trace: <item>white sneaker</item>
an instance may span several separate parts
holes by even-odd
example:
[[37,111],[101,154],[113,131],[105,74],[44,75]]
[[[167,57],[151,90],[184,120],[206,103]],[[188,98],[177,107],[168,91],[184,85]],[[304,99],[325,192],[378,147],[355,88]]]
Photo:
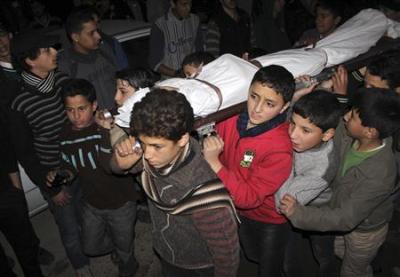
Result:
[[77,277],[94,277],[91,271],[89,266],[88,265],[81,268],[76,270]]

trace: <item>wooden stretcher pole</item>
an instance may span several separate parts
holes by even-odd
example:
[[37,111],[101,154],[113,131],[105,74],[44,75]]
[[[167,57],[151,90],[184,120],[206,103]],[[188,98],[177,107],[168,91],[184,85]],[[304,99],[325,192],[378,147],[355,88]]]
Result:
[[[392,39],[384,37],[378,42],[378,43],[367,52],[342,64],[349,70],[347,71],[353,71],[367,65],[370,62],[386,52],[391,50],[400,48],[400,39]],[[199,131],[204,126],[209,126],[233,116],[243,111],[246,107],[246,102],[243,102],[213,113],[205,117],[195,119],[194,128]],[[322,79],[320,80],[328,79],[333,75],[328,73],[333,71],[332,67],[323,70],[322,72],[314,77],[320,76]]]
[[210,123],[214,123],[222,121],[242,112],[246,107],[246,103],[247,101],[240,103],[224,109],[213,113],[208,115],[208,116],[200,118],[196,118],[194,124],[194,128],[197,129],[201,127]]

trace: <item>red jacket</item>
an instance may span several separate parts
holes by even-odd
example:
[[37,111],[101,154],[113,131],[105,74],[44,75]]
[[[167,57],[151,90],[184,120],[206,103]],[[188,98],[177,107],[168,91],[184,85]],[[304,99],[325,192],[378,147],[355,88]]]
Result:
[[277,213],[275,207],[274,194],[289,176],[291,171],[292,163],[292,145],[288,133],[288,123],[284,123],[275,128],[253,137],[244,137],[240,138],[236,126],[238,116],[235,116],[217,125],[217,131],[224,142],[224,150],[220,156],[220,161],[224,165],[217,174],[229,191],[240,214],[248,218],[265,223],[280,224],[286,222],[286,218],[282,215]]

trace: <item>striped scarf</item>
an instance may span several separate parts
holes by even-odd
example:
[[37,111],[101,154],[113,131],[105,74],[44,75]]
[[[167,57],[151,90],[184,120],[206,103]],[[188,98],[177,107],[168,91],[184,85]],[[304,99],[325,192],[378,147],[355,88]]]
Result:
[[216,178],[197,186],[190,190],[174,204],[164,203],[152,180],[154,178],[162,178],[180,167],[180,165],[190,156],[190,144],[188,143],[183,150],[170,164],[163,168],[158,170],[149,165],[143,157],[143,163],[144,169],[141,176],[142,184],[144,190],[146,194],[160,210],[161,210],[172,215],[188,215],[196,213],[196,212],[210,210],[223,207],[231,209],[239,222],[240,222],[235,210],[233,202],[228,192],[220,180]]
[[43,93],[48,93],[52,91],[54,87],[55,81],[55,75],[54,71],[50,71],[48,75],[45,79],[42,79],[38,77],[32,73],[31,72],[23,71],[21,74],[22,78],[24,82],[34,87],[39,91]]

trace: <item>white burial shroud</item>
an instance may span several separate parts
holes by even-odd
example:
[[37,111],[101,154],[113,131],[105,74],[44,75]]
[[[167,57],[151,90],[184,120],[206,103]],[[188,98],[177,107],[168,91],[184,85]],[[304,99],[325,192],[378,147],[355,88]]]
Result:
[[115,117],[114,120],[117,125],[123,128],[129,128],[131,113],[132,110],[135,103],[140,101],[150,90],[149,88],[144,88],[137,90],[134,94],[125,101],[122,106],[118,108],[118,113]]
[[310,49],[300,48],[298,49],[293,49],[285,50],[270,54],[258,57],[259,58],[254,59],[259,62],[263,66],[276,65],[280,65],[284,67],[293,74],[294,78],[304,75],[308,75],[313,76],[318,74],[325,68],[327,61],[327,57],[326,53],[322,50],[318,49]]
[[[331,34],[316,43],[315,48],[308,46],[304,48],[285,50],[255,58],[263,66],[274,64],[283,66],[291,72],[296,77],[303,75],[309,75],[314,76],[321,72],[324,68],[341,64],[366,52],[384,35],[386,31],[393,29],[392,33],[395,33],[395,28],[399,27],[395,24],[389,24],[390,22],[382,12],[372,9],[364,9],[340,26]],[[389,29],[390,25],[393,28]]]
[[[217,111],[245,101],[247,99],[248,91],[251,81],[258,68],[252,64],[242,59],[230,54],[225,54],[207,65],[203,66],[201,73],[197,77],[197,79],[171,78],[157,83],[155,87],[165,87],[174,89],[185,95],[193,109],[195,117],[203,117]],[[131,112],[135,103],[140,101],[150,90],[146,88],[137,91],[129,98],[125,102],[118,110],[118,114],[115,118],[115,122],[118,126],[126,128],[129,126]],[[218,94],[214,87],[217,87],[220,92],[220,97]]]
[[[196,79],[190,79],[174,78],[165,80],[157,83],[156,87],[171,87],[175,89],[186,96],[194,111],[195,116],[203,117],[217,111],[245,101],[247,97],[251,81],[258,68],[252,64],[242,59],[230,54],[225,54],[203,67],[201,72]],[[220,104],[220,97],[213,87],[205,83],[201,82],[201,80],[211,84],[219,89],[222,97],[222,101]]]
[[328,58],[327,63],[327,67],[337,65],[342,63],[368,51],[371,47],[375,45],[378,40],[385,34],[389,27],[389,21],[383,13],[377,10],[371,9],[366,9],[361,11],[353,17],[348,20],[336,29],[334,32],[316,43],[315,49],[320,49],[326,52]]
[[[255,59],[263,66],[275,64],[283,66],[296,77],[303,75],[317,75],[326,67],[340,64],[368,51],[392,26],[399,27],[391,23],[379,10],[367,9],[360,12],[339,27],[331,34],[318,42],[314,48],[307,47],[298,49],[290,49],[262,56]],[[171,78],[160,82],[155,86],[173,88],[185,95],[192,106],[195,116],[203,117],[220,110],[242,102],[246,100],[251,80],[258,68],[246,61],[230,54],[225,54],[203,67],[202,71],[196,79]],[[145,89],[138,91],[118,109],[119,114],[116,118],[117,125],[124,127],[129,127],[130,115],[133,105],[140,100],[149,90]],[[219,89],[222,97],[222,101],[213,87],[198,80],[206,81]]]

